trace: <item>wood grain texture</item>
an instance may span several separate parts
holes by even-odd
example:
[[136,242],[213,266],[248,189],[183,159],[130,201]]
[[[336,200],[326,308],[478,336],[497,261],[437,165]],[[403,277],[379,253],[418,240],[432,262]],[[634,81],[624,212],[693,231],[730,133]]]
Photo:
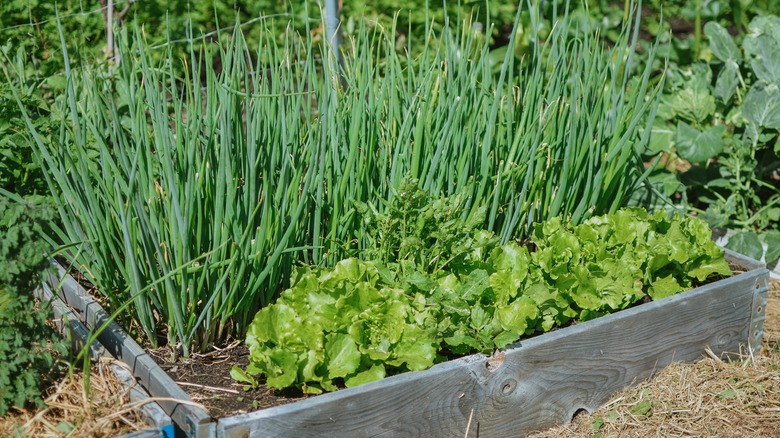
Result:
[[[162,400],[157,402],[186,435],[192,437],[206,437],[214,435],[214,425],[211,421],[211,416],[203,409],[186,403],[191,401],[189,397],[154,361],[145,350],[115,323],[111,322],[103,332],[99,334],[98,340],[110,354],[128,366],[132,374],[153,397],[162,397],[185,402]],[[58,292],[58,296],[90,330],[95,330],[109,320],[109,316],[101,306],[59,265],[54,263],[55,271],[50,274],[48,285]]]
[[607,401],[613,393],[648,378],[673,361],[691,361],[701,358],[707,346],[716,354],[738,353],[747,347],[752,327],[755,297],[769,272],[754,261],[737,258],[750,271],[685,293],[525,340],[491,358],[475,355],[438,365],[426,371],[405,374],[295,403],[219,420],[216,431],[218,437],[376,437],[442,437],[465,436],[470,417],[469,437],[511,437],[565,423],[580,409],[591,411]]

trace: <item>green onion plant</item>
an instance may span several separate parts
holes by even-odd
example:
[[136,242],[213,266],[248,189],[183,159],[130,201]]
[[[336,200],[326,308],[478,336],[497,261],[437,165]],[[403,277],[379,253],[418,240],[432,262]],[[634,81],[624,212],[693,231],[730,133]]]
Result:
[[330,264],[358,253],[372,235],[356,206],[368,204],[381,211],[396,189],[411,178],[432,196],[463,194],[463,218],[485,215],[484,226],[498,233],[503,241],[527,237],[533,223],[563,214],[578,223],[593,215],[615,212],[643,182],[645,175],[640,154],[646,147],[659,92],[650,86],[650,67],[640,76],[629,77],[636,55],[638,26],[627,23],[615,46],[605,47],[594,30],[581,28],[564,13],[544,40],[535,36],[533,52],[519,59],[513,47],[519,21],[502,62],[496,66],[488,40],[464,18],[397,51],[394,29],[365,29],[343,45],[343,65],[330,67],[328,42],[315,42],[310,33],[278,39],[267,23],[260,26],[258,47],[247,47],[240,28],[213,47],[191,48],[186,59],[175,59],[170,50],[157,62],[140,31],[120,33],[118,40],[121,62],[108,77],[101,68],[82,63],[75,68],[65,53],[67,89],[61,100],[61,128],[57,139],[35,135],[37,151],[62,219],[61,244],[83,244],[73,261],[98,286],[114,309],[132,300],[130,317],[153,347],[164,338],[186,355],[243,333],[258,309],[272,301],[297,263]]

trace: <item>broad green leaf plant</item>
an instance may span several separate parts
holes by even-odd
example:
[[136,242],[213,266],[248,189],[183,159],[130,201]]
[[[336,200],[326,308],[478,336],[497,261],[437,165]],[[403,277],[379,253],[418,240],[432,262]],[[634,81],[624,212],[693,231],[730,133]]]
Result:
[[[709,227],[699,219],[658,212],[652,215],[641,209],[623,209],[612,214],[590,218],[578,226],[557,217],[535,226],[531,239],[531,250],[514,242],[478,247],[458,265],[432,272],[409,256],[391,264],[348,258],[330,268],[298,267],[290,280],[292,284],[276,302],[257,313],[246,338],[251,360],[246,370],[234,366],[232,376],[250,386],[257,384],[256,376],[263,375],[268,386],[279,389],[294,386],[309,394],[335,390],[341,384],[352,387],[404,371],[422,370],[455,354],[486,353],[505,347],[524,336],[551,330],[575,320],[584,321],[626,308],[645,299],[661,299],[731,273],[720,248],[711,240]],[[430,243],[449,237],[458,242],[469,242],[466,236],[442,236],[431,229],[420,236]],[[402,241],[395,241],[397,250],[406,244]],[[444,252],[443,259],[455,255]]]
[[664,194],[681,200],[685,208],[698,214],[712,226],[732,228],[740,233],[728,243],[729,248],[758,259],[763,258],[770,263],[780,258],[780,145],[777,139],[780,132],[780,18],[769,15],[753,18],[740,46],[726,29],[716,22],[709,22],[703,28],[710,46],[701,60],[686,68],[670,67],[667,89],[653,131],[650,153],[663,152],[668,158],[665,163],[674,176],[670,179],[667,171],[658,171],[651,178]]
[[42,236],[56,212],[48,199],[33,197],[10,199],[4,190],[0,189],[0,289],[0,417],[12,407],[23,409],[30,406],[42,407],[49,375],[57,370],[57,358],[66,355],[66,342],[49,323],[52,312],[48,303],[36,302],[33,292],[40,283],[49,266],[48,253],[49,246]]

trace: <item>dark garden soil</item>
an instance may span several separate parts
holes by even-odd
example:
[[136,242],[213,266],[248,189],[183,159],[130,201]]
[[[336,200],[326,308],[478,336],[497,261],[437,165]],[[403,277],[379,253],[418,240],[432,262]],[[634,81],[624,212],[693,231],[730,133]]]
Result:
[[[249,348],[241,342],[236,341],[223,348],[213,347],[213,351],[203,354],[192,354],[189,359],[180,358],[174,362],[170,362],[171,352],[167,345],[153,350],[149,345],[143,345],[154,360],[190,397],[193,401],[204,405],[207,411],[216,419],[254,411],[261,409],[295,402],[312,396],[295,389],[277,390],[266,386],[261,377],[258,388],[250,388],[232,379],[230,375],[231,368],[235,365],[243,369],[248,365]],[[90,295],[107,310],[109,303],[91,282],[77,269],[68,269],[69,263],[64,257],[56,257],[58,261]],[[122,326],[121,316],[116,320]],[[161,337],[160,341],[165,341],[165,337]]]
[[258,388],[252,389],[232,379],[230,375],[231,368],[235,365],[243,369],[248,365],[248,346],[237,341],[228,346],[205,354],[192,354],[189,359],[179,358],[174,364],[169,361],[171,355],[168,346],[149,351],[151,356],[158,364],[190,397],[193,401],[204,405],[214,419],[251,412],[256,410],[295,402],[311,396],[294,389],[278,390],[268,387],[261,381]]

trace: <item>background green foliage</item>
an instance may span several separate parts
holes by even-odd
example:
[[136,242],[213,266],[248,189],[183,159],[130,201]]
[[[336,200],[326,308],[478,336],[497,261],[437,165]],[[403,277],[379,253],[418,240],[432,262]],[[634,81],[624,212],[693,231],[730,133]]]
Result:
[[20,204],[0,195],[0,255],[0,416],[11,407],[21,408],[29,403],[38,406],[42,405],[43,384],[55,363],[55,353],[65,354],[64,341],[56,331],[46,323],[51,314],[51,309],[44,303],[36,303],[33,294],[48,266],[48,246],[41,237],[55,215],[52,206],[40,198],[31,198]]
[[658,169],[651,178],[666,196],[678,198],[684,206],[697,213],[712,226],[746,231],[729,243],[730,248],[759,259],[763,254],[762,242],[768,244],[767,263],[780,257],[780,144],[777,140],[780,124],[780,18],[769,15],[753,18],[740,46],[726,28],[713,21],[703,26],[708,47],[702,54],[703,58],[687,66],[670,64],[666,89],[654,130],[650,153],[663,152],[666,156],[665,167]]
[[[34,126],[42,136],[49,138],[57,127],[51,119],[51,94],[49,89],[45,92],[41,90],[42,83],[34,77],[27,76],[23,51],[12,57],[4,52],[0,55],[0,59],[4,59],[13,67],[0,70],[10,74],[9,80],[0,81],[0,188],[21,196],[34,195],[44,195],[49,192],[45,180],[32,149],[32,138],[28,130],[18,104],[13,95],[11,87],[16,87],[22,104],[27,112]],[[57,84],[61,76],[53,76],[44,82]]]

